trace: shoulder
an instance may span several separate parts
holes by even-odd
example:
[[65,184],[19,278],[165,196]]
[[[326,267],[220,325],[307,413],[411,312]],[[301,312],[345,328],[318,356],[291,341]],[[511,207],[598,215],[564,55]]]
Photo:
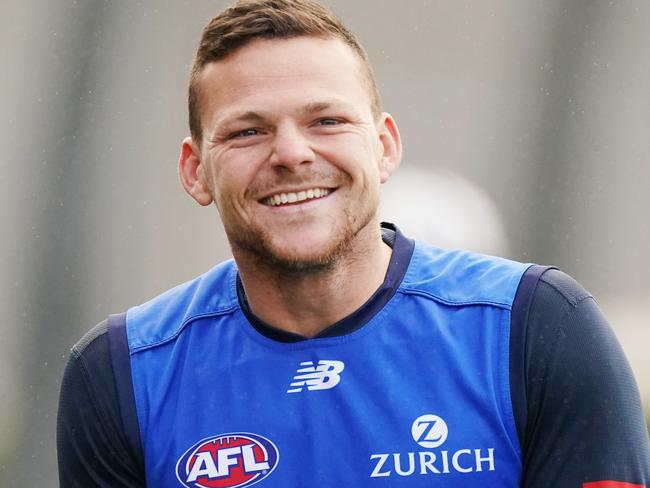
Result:
[[[538,384],[546,372],[534,370],[536,366],[544,363],[555,350],[557,339],[567,332],[561,332],[563,320],[582,300],[591,296],[580,284],[568,275],[555,268],[533,265],[525,271],[518,286],[511,313],[510,346],[510,379],[512,400],[519,438],[523,445],[525,426],[528,416],[528,402],[535,403],[534,388],[530,383],[534,379]],[[530,375],[533,370],[542,376]]]
[[[648,442],[642,408],[634,377],[617,338],[591,294],[573,278],[555,269],[550,269],[540,276],[529,306],[523,347],[526,355],[524,370],[527,419],[523,428],[524,486],[547,486],[550,479],[565,479],[577,482],[587,479],[647,480]],[[555,457],[566,460],[561,466],[553,461]]]
[[542,304],[552,296],[569,307],[575,307],[583,300],[593,298],[592,294],[585,289],[582,285],[569,275],[555,268],[549,268],[539,278],[539,289],[536,294],[536,301]]
[[[583,384],[587,384],[606,395],[602,379],[610,376],[609,370],[614,371],[614,376],[624,372],[626,376],[632,377],[630,370],[621,347],[612,328],[591,293],[570,276],[556,269],[550,269],[542,274],[533,295],[528,312],[525,348],[527,369],[532,381],[542,370],[548,378],[550,373],[557,372],[559,380],[566,381],[570,378],[580,378]],[[607,389],[614,387],[608,384]]]
[[593,345],[602,348],[603,344],[612,343],[618,345],[614,334],[591,293],[569,275],[557,269],[548,269],[540,276],[531,298],[527,311],[528,316],[524,325],[527,329],[526,354],[530,361],[557,351],[559,347],[565,354],[572,354],[575,348],[564,349],[566,344],[577,346],[588,338],[594,341]]
[[108,339],[108,333],[107,320],[104,320],[85,333],[80,340],[72,346],[66,374],[74,376],[77,383],[96,392],[112,391],[113,385],[113,376],[110,359],[110,349]]
[[[553,267],[534,265],[525,270],[518,287],[513,305],[513,322],[516,328],[533,329],[541,324],[548,328],[552,324],[559,326],[563,316],[575,309],[585,300],[593,300],[592,295],[581,285],[569,275]],[[528,334],[532,334],[529,329]]]
[[85,333],[73,346],[71,350],[74,357],[79,357],[85,354],[89,348],[91,351],[101,347],[101,345],[105,340],[107,332],[107,320],[104,320],[96,325]]
[[174,338],[190,323],[196,318],[227,313],[239,308],[236,289],[237,269],[232,259],[216,266],[201,276],[173,288],[141,305],[129,309],[127,313],[126,324],[129,345],[132,351],[155,344],[163,343]]
[[504,308],[510,308],[523,273],[532,265],[497,257],[460,250],[447,250],[426,245],[416,242],[411,262],[403,281],[401,289],[415,293],[425,294],[439,301],[452,305],[479,304],[493,305]]
[[129,487],[144,486],[142,458],[136,446],[125,432],[116,389],[117,383],[112,365],[107,320],[90,329],[72,348],[61,384],[57,417],[57,453],[61,486],[122,486]]

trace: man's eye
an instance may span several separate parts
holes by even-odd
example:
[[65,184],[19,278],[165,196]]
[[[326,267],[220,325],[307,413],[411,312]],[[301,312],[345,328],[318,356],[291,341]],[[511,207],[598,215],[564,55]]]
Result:
[[245,129],[234,133],[229,137],[233,138],[243,138],[247,137],[254,136],[260,133],[261,132],[257,129],[249,128],[250,129]]
[[328,126],[337,125],[342,123],[340,120],[331,118],[323,118],[325,119],[321,119],[318,121],[318,125]]

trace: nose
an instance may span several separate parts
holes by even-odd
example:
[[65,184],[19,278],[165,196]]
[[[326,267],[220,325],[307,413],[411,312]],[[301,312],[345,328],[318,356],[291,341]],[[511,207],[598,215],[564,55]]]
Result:
[[307,135],[301,132],[300,128],[290,124],[286,124],[277,128],[274,135],[272,151],[269,161],[272,166],[278,168],[283,168],[293,172],[302,164],[310,163],[314,161],[315,155]]

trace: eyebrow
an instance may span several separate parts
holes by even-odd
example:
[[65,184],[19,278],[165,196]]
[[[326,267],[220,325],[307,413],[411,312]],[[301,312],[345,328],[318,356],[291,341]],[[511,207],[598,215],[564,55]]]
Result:
[[300,109],[298,113],[305,115],[311,114],[323,111],[328,109],[332,107],[335,102],[327,101],[321,101],[317,102],[312,102],[307,104]]
[[251,122],[263,122],[266,118],[263,113],[252,111],[243,111],[241,112],[236,112],[218,121],[216,125],[217,127],[221,128],[231,123],[240,121]]

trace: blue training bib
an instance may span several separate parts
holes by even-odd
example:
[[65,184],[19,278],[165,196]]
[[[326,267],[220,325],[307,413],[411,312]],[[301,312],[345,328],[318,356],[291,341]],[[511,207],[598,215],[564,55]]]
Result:
[[518,487],[522,463],[511,403],[509,381],[510,310],[520,279],[528,265],[460,251],[448,251],[416,244],[402,280],[392,298],[360,328],[347,335],[288,343],[271,340],[252,327],[239,304],[236,287],[237,271],[234,261],[223,263],[202,276],[127,312],[127,333],[136,405],[149,487],[243,487],[253,485],[273,487]]

